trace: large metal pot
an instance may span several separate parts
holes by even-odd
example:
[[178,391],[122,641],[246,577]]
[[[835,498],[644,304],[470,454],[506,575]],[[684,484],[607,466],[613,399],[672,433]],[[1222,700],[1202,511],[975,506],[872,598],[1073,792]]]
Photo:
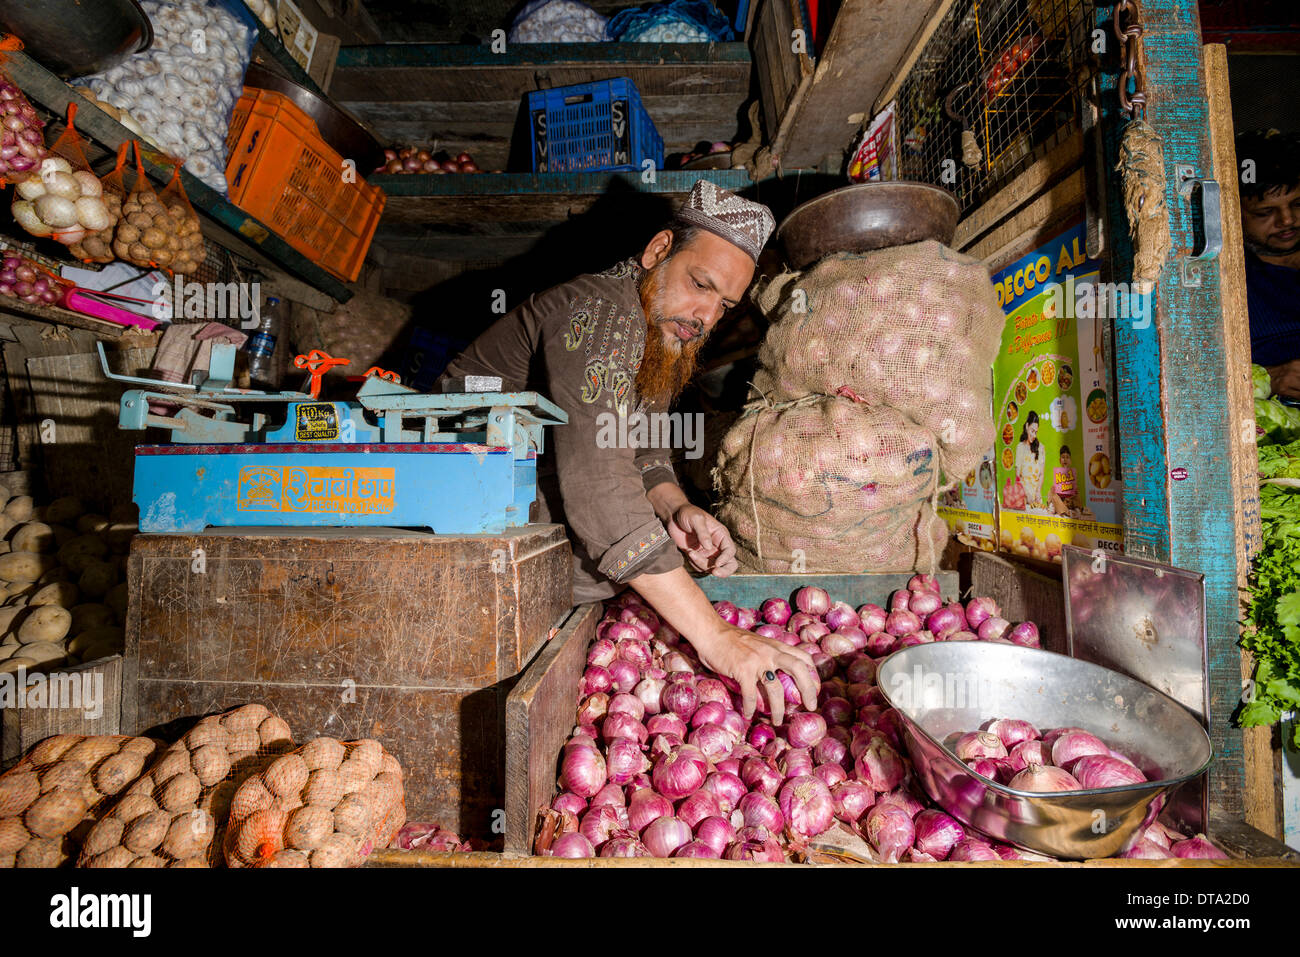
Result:
[[308,89],[273,71],[254,63],[249,66],[245,78],[245,86],[273,91],[288,97],[315,122],[322,138],[343,157],[355,160],[360,174],[365,175],[384,161],[383,149],[376,137],[361,123],[331,102],[318,96]]
[[22,40],[27,54],[51,71],[65,78],[77,77],[104,71],[134,54],[148,49],[153,40],[153,30],[149,18],[136,0],[0,0],[0,28]]

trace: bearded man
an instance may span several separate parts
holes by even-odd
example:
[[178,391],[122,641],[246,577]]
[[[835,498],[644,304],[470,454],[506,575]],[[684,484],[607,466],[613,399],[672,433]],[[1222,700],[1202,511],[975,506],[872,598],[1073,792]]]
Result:
[[1300,399],[1300,142],[1295,135],[1285,135],[1272,131],[1251,131],[1237,136],[1237,157],[1240,165],[1250,161],[1250,177],[1244,176],[1240,187],[1242,222],[1246,254],[1247,295],[1253,362],[1268,369],[1274,394]]
[[736,570],[735,547],[724,525],[689,501],[676,482],[667,448],[620,448],[609,436],[634,434],[636,429],[609,429],[610,418],[666,412],[691,377],[702,345],[725,313],[746,295],[761,250],[776,225],[769,209],[699,180],[673,222],[653,236],[640,255],[599,274],[584,275],[534,296],[493,325],[447,368],[443,379],[475,375],[501,377],[505,391],[538,391],[567,412],[569,424],[548,431],[549,450],[538,464],[538,521],[565,524],[574,552],[573,597],[578,604],[610,597],[627,587],[635,589],[667,622],[689,640],[706,666],[739,682],[746,716],[753,714],[759,692],[769,701],[776,723],[783,721],[784,697],[776,672],[782,669],[796,681],[804,701],[815,700],[818,683],[811,656],[776,640],[761,637],[723,622],[683,564],[683,551],[696,570],[724,577]]

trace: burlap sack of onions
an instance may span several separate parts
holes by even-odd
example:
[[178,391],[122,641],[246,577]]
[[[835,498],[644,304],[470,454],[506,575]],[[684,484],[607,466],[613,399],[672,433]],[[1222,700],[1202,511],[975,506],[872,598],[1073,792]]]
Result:
[[224,844],[225,860],[230,867],[356,867],[376,848],[390,845],[406,821],[402,770],[398,761],[373,739],[348,742],[321,736],[298,750],[275,760],[264,772],[245,781],[234,794]]
[[76,857],[84,839],[114,799],[134,781],[151,760],[162,743],[150,738],[122,736],[88,736],[61,734],[42,740],[13,768],[0,777],[0,868],[21,867],[54,868]]
[[289,725],[261,704],[248,704],[219,715],[203,718],[132,784],[125,795],[88,834],[76,866],[100,868],[132,867],[141,868],[221,866],[221,832],[229,813],[238,785],[293,748]]

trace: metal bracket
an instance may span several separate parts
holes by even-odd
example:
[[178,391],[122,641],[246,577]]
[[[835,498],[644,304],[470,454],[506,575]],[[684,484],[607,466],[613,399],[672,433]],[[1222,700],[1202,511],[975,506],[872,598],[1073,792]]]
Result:
[[1222,248],[1223,238],[1220,190],[1218,182],[1212,179],[1198,179],[1193,165],[1188,164],[1174,164],[1178,193],[1183,200],[1193,204],[1195,237],[1194,248],[1189,258],[1203,260],[1211,260],[1217,257]]

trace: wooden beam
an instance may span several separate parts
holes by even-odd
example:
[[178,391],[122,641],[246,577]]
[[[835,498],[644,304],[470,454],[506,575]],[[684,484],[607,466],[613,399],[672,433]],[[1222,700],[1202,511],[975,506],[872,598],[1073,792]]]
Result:
[[[914,37],[903,55],[889,75],[882,89],[876,97],[871,109],[873,116],[885,107],[894,97],[918,60],[932,37],[947,15],[955,0],[939,0]],[[870,122],[871,117],[867,116],[866,123]]]
[[1060,224],[1082,212],[1086,184],[1083,169],[1076,169],[1073,173],[1033,201],[971,245],[962,248],[963,252],[985,261],[993,269],[998,269],[1021,254],[1040,245],[1052,236]]

